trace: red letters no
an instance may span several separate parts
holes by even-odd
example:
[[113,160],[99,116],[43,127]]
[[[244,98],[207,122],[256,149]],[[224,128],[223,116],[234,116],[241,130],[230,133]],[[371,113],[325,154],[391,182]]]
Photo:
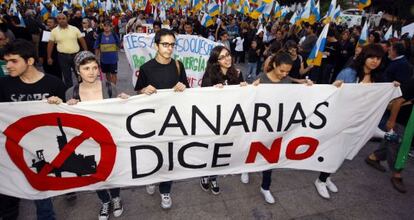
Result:
[[257,154],[260,153],[268,163],[277,163],[279,159],[280,151],[281,144],[282,138],[278,138],[273,141],[273,142],[270,149],[269,149],[264,145],[260,142],[253,142],[250,147],[249,153],[245,163],[254,163],[256,159]]
[[[287,145],[286,155],[287,159],[294,160],[302,160],[308,158],[312,156],[316,150],[319,143],[320,142],[316,139],[309,137],[298,137],[289,142],[288,147]],[[308,149],[304,152],[299,154],[296,153],[296,150],[303,145],[309,145]]]
[[[319,140],[309,137],[298,137],[289,142],[286,151],[286,158],[292,160],[302,160],[308,158],[312,156],[316,150],[319,144]],[[262,155],[265,160],[269,163],[277,163],[279,159],[282,138],[276,138],[273,142],[270,149],[264,145],[260,142],[254,142],[251,144],[249,152],[247,157],[245,163],[254,163],[258,154]],[[297,149],[303,145],[307,145],[308,147],[306,151],[300,154],[296,153]]]

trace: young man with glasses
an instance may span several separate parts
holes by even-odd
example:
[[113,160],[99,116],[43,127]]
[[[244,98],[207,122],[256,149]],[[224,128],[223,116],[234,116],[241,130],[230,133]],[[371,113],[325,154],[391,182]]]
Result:
[[[138,78],[134,89],[140,94],[150,95],[157,92],[157,89],[173,89],[177,92],[181,92],[185,90],[185,88],[189,87],[185,70],[183,64],[179,61],[175,61],[172,57],[176,41],[174,33],[170,30],[166,29],[161,29],[155,36],[154,40],[157,53],[155,57],[144,64],[140,68]],[[159,185],[159,189],[161,196],[161,207],[165,209],[170,208],[172,204],[172,201],[170,196],[172,181],[162,182]],[[154,194],[155,190],[155,185],[148,185],[146,189],[149,194]]]

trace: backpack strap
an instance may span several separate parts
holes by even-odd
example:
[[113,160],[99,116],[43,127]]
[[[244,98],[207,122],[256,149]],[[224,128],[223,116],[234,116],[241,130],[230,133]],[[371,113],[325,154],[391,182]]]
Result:
[[119,39],[114,31],[111,32],[117,46],[118,47],[120,47],[120,39]]
[[79,89],[79,84],[76,84],[73,88],[73,95],[72,93],[73,99],[75,99],[80,100]]
[[177,70],[177,75],[180,76],[181,75],[181,71],[180,64],[178,60],[175,60],[175,62]]
[[113,93],[112,92],[112,86],[110,82],[109,81],[105,81],[105,85],[107,90],[108,96],[110,98],[112,98]]

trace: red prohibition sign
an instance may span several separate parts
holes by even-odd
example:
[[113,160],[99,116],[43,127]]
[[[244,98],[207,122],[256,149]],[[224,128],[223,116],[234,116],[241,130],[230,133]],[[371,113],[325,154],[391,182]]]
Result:
[[[63,113],[49,113],[24,117],[7,127],[4,133],[7,137],[6,142],[6,149],[11,159],[15,164],[24,174],[26,178],[32,187],[40,191],[55,190],[63,190],[81,187],[96,183],[101,181],[105,181],[112,171],[115,162],[116,154],[116,146],[109,131],[103,125],[96,121],[85,116]],[[35,172],[29,167],[24,159],[23,150],[19,143],[24,136],[36,128],[44,126],[58,126],[57,118],[61,118],[62,126],[67,127],[74,128],[82,131],[82,133],[70,140],[53,160],[38,173]],[[55,168],[59,168],[81,143],[90,138],[94,139],[99,144],[101,157],[99,163],[96,168],[96,173],[89,176],[71,177],[58,177],[48,176],[48,173]]]

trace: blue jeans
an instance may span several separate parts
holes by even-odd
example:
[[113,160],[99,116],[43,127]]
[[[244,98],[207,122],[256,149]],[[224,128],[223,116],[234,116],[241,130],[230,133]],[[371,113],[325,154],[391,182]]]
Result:
[[248,65],[248,69],[247,74],[245,78],[246,81],[248,75],[255,76],[256,76],[257,68],[257,62],[255,63],[250,63],[249,61]]
[[107,189],[101,190],[96,191],[102,203],[106,203],[110,202],[111,197],[113,199],[120,196],[120,188],[113,188],[108,190]]
[[40,220],[55,220],[55,214],[53,208],[53,204],[50,198],[46,198],[48,199],[36,200],[34,200],[37,210],[37,219]]

